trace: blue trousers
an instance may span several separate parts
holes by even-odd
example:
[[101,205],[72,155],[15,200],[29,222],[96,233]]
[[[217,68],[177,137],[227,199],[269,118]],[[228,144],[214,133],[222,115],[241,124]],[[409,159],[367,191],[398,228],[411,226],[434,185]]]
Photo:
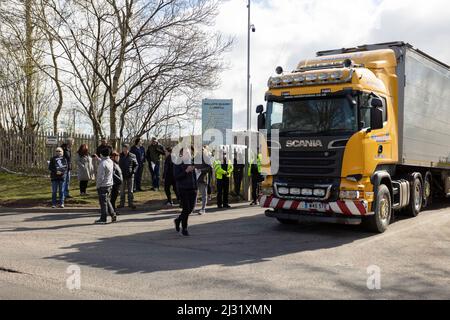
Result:
[[152,178],[152,187],[154,188],[158,188],[160,187],[159,183],[160,179],[160,166],[159,162],[157,163],[156,163],[154,168],[152,169],[151,163],[150,166],[150,170]]
[[65,176],[63,189],[64,191],[64,196],[67,197],[70,195],[69,190],[69,188],[71,180],[71,171],[67,171],[66,175]]
[[52,205],[55,206],[57,205],[57,195],[59,192],[59,204],[61,205],[65,204],[64,203],[65,196],[63,190],[64,184],[64,180],[53,180],[52,183]]

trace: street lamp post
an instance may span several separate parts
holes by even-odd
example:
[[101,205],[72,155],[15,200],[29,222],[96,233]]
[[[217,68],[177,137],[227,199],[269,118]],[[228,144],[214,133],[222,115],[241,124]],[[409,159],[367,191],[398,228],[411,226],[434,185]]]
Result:
[[251,32],[256,32],[255,26],[251,22],[251,0],[248,0],[247,8],[248,10],[248,15],[247,38],[247,134],[248,138],[246,152],[245,162],[244,181],[244,197],[247,201],[249,198],[249,178],[247,174],[248,170],[249,162],[249,149],[251,145],[250,141],[251,135],[251,111],[250,82],[250,48],[251,50],[250,42],[250,38]]

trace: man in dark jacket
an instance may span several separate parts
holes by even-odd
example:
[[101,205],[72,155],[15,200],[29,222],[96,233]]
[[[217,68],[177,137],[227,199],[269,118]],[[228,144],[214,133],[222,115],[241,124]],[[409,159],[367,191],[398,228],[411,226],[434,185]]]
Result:
[[131,148],[130,152],[133,153],[136,157],[139,166],[136,172],[134,180],[134,191],[143,191],[141,187],[141,183],[144,165],[146,155],[145,154],[145,149],[141,144],[141,139],[136,137],[134,145]]
[[122,152],[120,155],[119,165],[122,172],[123,180],[121,187],[120,206],[119,204],[118,208],[123,208],[125,204],[125,193],[127,190],[128,198],[128,206],[133,209],[137,209],[133,202],[134,199],[133,194],[133,190],[134,176],[138,167],[138,163],[135,155],[129,152],[129,144],[124,144],[122,148]]
[[241,196],[241,188],[244,172],[245,167],[244,160],[242,153],[242,152],[235,151],[234,158],[233,181],[234,179],[234,190],[235,194],[239,199]]
[[160,165],[160,158],[164,153],[164,147],[159,143],[155,137],[153,137],[149,146],[146,153],[146,158],[148,162],[149,168],[152,178],[152,191],[159,190],[159,183],[160,175],[159,177]]
[[195,170],[189,150],[185,149],[181,149],[179,155],[182,160],[180,164],[174,165],[174,176],[176,181],[177,191],[178,191],[182,206],[182,211],[178,218],[174,220],[176,232],[180,232],[180,222],[182,227],[182,235],[187,236],[189,235],[187,228],[189,215],[193,212],[195,205],[197,193],[197,182]]
[[109,145],[107,139],[102,137],[100,145],[97,147],[96,152],[97,157],[101,157],[102,150],[104,149],[108,149],[110,155],[111,155],[113,150],[112,146]]
[[68,138],[65,143],[60,146],[63,150],[63,155],[66,160],[67,164],[67,170],[65,174],[64,185],[63,187],[64,193],[65,198],[71,198],[69,189],[71,180],[72,163],[71,162],[72,156],[71,152],[71,148],[73,144],[73,138]]
[[55,208],[57,204],[57,194],[59,191],[59,203],[61,208],[64,208],[64,201],[65,199],[63,187],[64,187],[64,182],[67,170],[67,163],[66,159],[63,155],[63,149],[59,147],[55,151],[56,155],[49,160],[49,167],[50,175],[52,186],[52,208]]
[[166,205],[171,206],[173,205],[173,203],[171,195],[171,188],[172,188],[176,196],[176,197],[178,201],[178,197],[177,193],[175,180],[174,175],[172,157],[172,148],[168,147],[165,152],[164,173],[163,171],[164,189],[166,194],[167,200]]

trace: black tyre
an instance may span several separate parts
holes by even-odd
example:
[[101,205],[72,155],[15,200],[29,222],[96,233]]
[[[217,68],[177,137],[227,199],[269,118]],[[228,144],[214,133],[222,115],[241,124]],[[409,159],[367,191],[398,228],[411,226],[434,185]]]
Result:
[[278,221],[282,224],[289,225],[293,225],[298,224],[298,221],[294,220],[287,219],[277,218]]
[[428,173],[425,175],[423,190],[423,197],[422,208],[425,208],[431,205],[432,201],[432,177],[430,172],[426,172]]
[[411,185],[411,191],[410,202],[405,211],[407,215],[413,217],[417,216],[420,212],[422,208],[423,198],[423,189],[421,180],[417,177],[415,177],[412,182]]
[[386,185],[380,185],[378,188],[377,195],[376,199],[374,203],[374,214],[369,216],[365,217],[364,223],[367,229],[372,232],[381,233],[385,232],[389,226],[392,214],[392,205],[391,196],[389,190]]

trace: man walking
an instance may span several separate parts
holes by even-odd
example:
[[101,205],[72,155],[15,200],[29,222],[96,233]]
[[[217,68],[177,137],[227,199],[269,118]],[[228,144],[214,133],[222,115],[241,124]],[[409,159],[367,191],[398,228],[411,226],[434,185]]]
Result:
[[120,206],[119,204],[118,208],[123,208],[125,204],[125,192],[127,192],[128,198],[128,206],[133,209],[137,209],[134,203],[133,187],[134,181],[134,176],[138,167],[138,163],[136,157],[133,153],[129,152],[129,144],[123,144],[122,151],[120,155],[119,165],[122,172],[123,180],[121,187]]
[[70,186],[71,178],[72,164],[71,162],[72,158],[71,149],[73,144],[73,140],[72,138],[68,138],[65,143],[62,144],[61,147],[63,150],[63,155],[66,160],[67,164],[67,170],[65,173],[65,177],[63,187],[64,194],[65,198],[71,198],[70,193]]
[[113,163],[109,156],[109,152],[107,149],[103,149],[101,153],[101,159],[98,167],[96,183],[97,190],[99,198],[99,202],[101,211],[101,215],[99,220],[95,221],[95,224],[107,224],[107,215],[110,214],[113,224],[117,219],[114,210],[110,201],[111,190],[113,185]]
[[153,137],[149,146],[146,153],[146,158],[148,162],[149,168],[152,178],[152,186],[151,190],[154,191],[156,190],[159,191],[160,169],[160,158],[164,153],[164,147],[159,143],[155,137]]
[[138,167],[135,175],[134,182],[134,191],[139,192],[143,191],[141,187],[141,183],[143,171],[145,160],[145,148],[142,146],[140,138],[136,138],[134,144],[131,148],[130,152],[134,154],[136,157],[138,163]]
[[195,168],[192,162],[191,154],[188,149],[181,149],[179,156],[182,160],[180,164],[174,165],[174,175],[182,206],[182,211],[178,218],[174,220],[176,232],[180,232],[180,223],[182,227],[181,233],[185,236],[190,236],[187,229],[189,216],[194,209],[197,195],[197,186]]
[[221,151],[222,155],[223,156],[214,161],[214,167],[215,175],[217,183],[217,208],[230,208],[229,203],[229,189],[230,177],[233,171],[233,166],[229,160],[228,161],[227,155],[225,151]]

